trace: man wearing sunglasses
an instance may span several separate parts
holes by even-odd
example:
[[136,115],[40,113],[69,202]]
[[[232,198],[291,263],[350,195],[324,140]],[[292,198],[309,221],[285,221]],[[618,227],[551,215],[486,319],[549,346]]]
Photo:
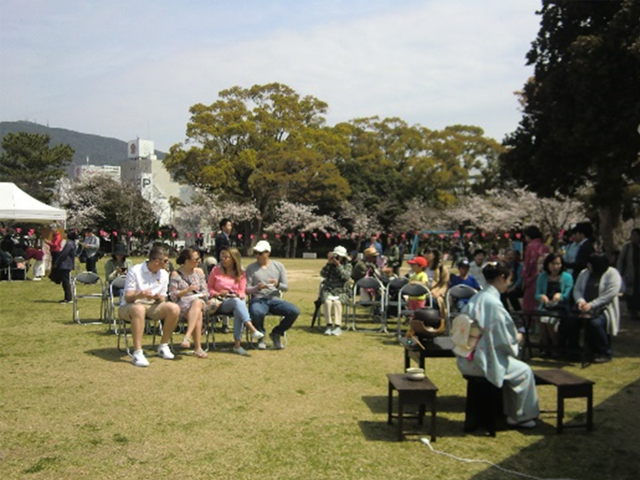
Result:
[[168,343],[177,324],[180,312],[179,306],[175,303],[167,301],[169,274],[166,268],[168,257],[166,251],[161,247],[153,247],[149,254],[149,259],[145,262],[131,267],[127,272],[124,291],[119,309],[120,317],[130,321],[134,347],[133,360],[133,365],[140,367],[148,367],[149,363],[142,350],[142,337],[146,318],[154,320],[163,320],[162,338],[157,350],[159,356],[170,361],[174,356],[169,347]]
[[[264,333],[264,317],[268,314],[282,316],[282,320],[272,331],[270,335],[274,349],[283,349],[282,336],[293,324],[301,312],[298,307],[282,299],[280,293],[288,290],[288,281],[285,268],[281,263],[270,259],[271,248],[269,242],[262,240],[255,245],[254,250],[256,261],[248,266],[246,271],[247,283],[246,291],[251,297],[249,311],[252,322],[256,329]],[[267,345],[263,342],[259,342],[258,349],[265,349]]]

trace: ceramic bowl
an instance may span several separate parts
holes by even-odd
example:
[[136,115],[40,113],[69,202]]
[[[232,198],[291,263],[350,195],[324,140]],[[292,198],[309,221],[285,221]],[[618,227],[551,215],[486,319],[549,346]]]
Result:
[[407,368],[405,372],[406,374],[406,378],[410,380],[417,380],[415,381],[421,380],[425,378],[424,369],[420,368]]

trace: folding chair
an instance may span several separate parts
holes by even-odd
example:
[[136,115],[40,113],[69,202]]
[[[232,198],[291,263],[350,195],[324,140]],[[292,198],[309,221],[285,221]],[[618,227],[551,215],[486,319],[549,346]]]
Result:
[[[351,302],[352,316],[352,324],[347,326],[347,330],[352,329],[356,332],[356,315],[358,306],[366,308],[371,312],[372,320],[376,313],[376,309],[379,312],[381,325],[380,331],[387,333],[387,328],[385,314],[385,307],[386,289],[382,282],[377,277],[364,277],[357,281],[353,287]],[[366,293],[366,295],[359,295],[362,293]],[[374,295],[369,294],[370,290]]]
[[[103,282],[100,276],[92,272],[83,272],[71,277],[71,285],[73,308],[72,314],[73,321],[81,325],[98,324],[102,323],[104,311],[105,291]],[[87,322],[81,322],[78,306],[78,299],[100,299],[99,321]],[[78,284],[86,286],[91,286],[96,285],[100,287],[100,291],[93,293],[78,293]]]
[[[399,300],[400,290],[409,283],[409,279],[406,276],[393,278],[386,287],[385,295],[386,293],[385,306],[385,316],[387,320],[391,316],[397,316],[399,309]],[[394,312],[390,311],[395,308]]]
[[408,308],[408,302],[405,302],[403,296],[418,296],[427,295],[428,299],[429,299],[428,306],[432,308],[433,306],[433,298],[429,289],[426,285],[415,283],[406,283],[400,290],[398,294],[398,304],[397,327],[396,335],[401,338],[402,332],[401,330],[402,326],[402,318],[413,315],[414,311]]
[[448,290],[445,298],[448,312],[446,326],[446,334],[451,335],[451,322],[459,312],[456,305],[458,300],[470,298],[477,293],[477,290],[470,286],[465,284],[459,284],[452,287]]
[[114,331],[112,333],[117,334],[118,329],[117,306],[115,300],[117,291],[124,289],[126,279],[126,275],[120,275],[111,282],[106,289],[106,293],[107,297],[105,303],[105,311],[104,316],[105,320],[109,325],[109,329]]
[[[314,302],[314,314],[313,312],[311,327],[315,326],[317,320],[317,327],[322,330],[323,326],[322,319],[324,315],[324,311],[323,304],[321,300],[324,286],[324,279],[319,285],[317,298]],[[342,301],[343,309],[343,318],[347,318],[347,324],[350,312],[350,301],[346,303]]]
[[[275,323],[279,324],[284,317],[280,315],[268,313],[266,314],[264,323],[265,337],[261,340],[266,342],[269,337],[268,332],[270,328],[267,325],[267,319],[270,317],[278,319]],[[245,337],[248,344],[252,349],[257,349],[258,345],[254,339],[251,336],[248,329],[244,329]],[[281,337],[281,342],[284,349],[288,344],[288,338],[286,330]],[[278,291],[278,298],[282,298],[283,294],[283,291]],[[250,303],[250,299],[251,298],[247,297],[247,307]]]

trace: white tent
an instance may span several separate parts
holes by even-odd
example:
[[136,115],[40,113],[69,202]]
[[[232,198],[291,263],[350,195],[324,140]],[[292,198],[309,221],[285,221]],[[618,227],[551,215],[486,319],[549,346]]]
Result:
[[14,183],[0,182],[0,220],[9,220],[25,222],[46,223],[57,221],[66,222],[66,211],[64,210],[52,207],[41,202],[32,197],[17,187]]

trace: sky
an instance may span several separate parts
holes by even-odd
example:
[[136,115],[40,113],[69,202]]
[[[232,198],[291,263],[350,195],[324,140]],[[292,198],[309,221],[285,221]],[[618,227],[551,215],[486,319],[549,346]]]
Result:
[[220,91],[237,85],[244,88],[276,82],[286,84],[301,96],[314,96],[330,105],[326,117],[328,125],[363,117],[398,117],[408,123],[438,130],[455,123],[482,127],[486,135],[500,141],[517,127],[521,114],[515,93],[533,72],[524,59],[539,29],[540,0],[0,0],[0,121],[23,120],[127,141],[138,137],[155,141],[155,148],[166,152],[172,145],[184,141],[191,105],[215,103]]

